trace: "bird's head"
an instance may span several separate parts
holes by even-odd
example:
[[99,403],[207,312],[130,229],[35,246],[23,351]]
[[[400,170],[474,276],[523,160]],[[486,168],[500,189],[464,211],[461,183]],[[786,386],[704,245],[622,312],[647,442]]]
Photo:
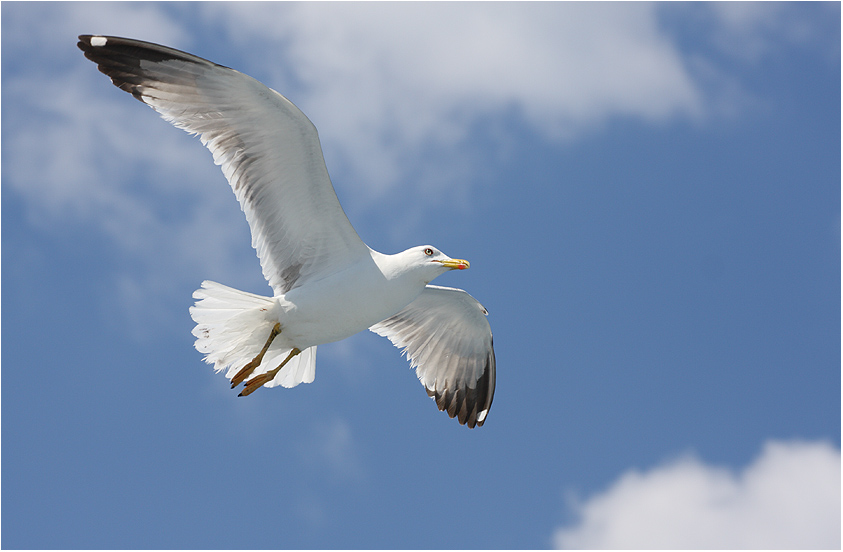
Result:
[[470,265],[468,261],[460,259],[454,259],[446,255],[431,245],[424,245],[409,249],[404,253],[410,257],[412,263],[420,273],[424,275],[425,284],[439,275],[450,270],[463,270],[469,268]]

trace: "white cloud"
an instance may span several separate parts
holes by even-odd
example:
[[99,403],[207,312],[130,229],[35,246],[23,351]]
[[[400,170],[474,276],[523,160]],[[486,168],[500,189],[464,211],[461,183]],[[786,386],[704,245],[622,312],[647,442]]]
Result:
[[[193,29],[204,26],[227,31],[212,36],[244,64],[236,66],[290,96],[318,125],[332,176],[341,178],[345,189],[362,189],[362,193],[345,193],[346,207],[359,221],[369,209],[382,209],[397,197],[413,208],[394,215],[394,233],[414,234],[413,225],[430,209],[439,208],[435,195],[447,193],[454,210],[468,206],[490,162],[512,143],[511,125],[524,125],[551,139],[574,139],[620,116],[658,124],[682,118],[706,117],[714,102],[701,83],[725,82],[738,89],[734,79],[723,79],[715,61],[690,63],[659,22],[658,5],[595,3],[210,3],[176,9],[158,3],[12,3],[4,6],[4,186],[23,197],[29,222],[45,229],[72,223],[92,224],[137,262],[114,282],[127,310],[145,318],[143,297],[172,293],[180,277],[196,284],[203,276],[220,280],[256,291],[265,290],[259,272],[241,266],[257,267],[242,215],[209,155],[195,140],[170,127],[134,100],[110,86],[74,46],[77,33],[123,34],[187,49],[229,65],[231,61],[193,48],[200,35]],[[778,29],[767,12],[750,10],[716,18],[724,28]],[[482,152],[468,139],[480,124],[486,134]]]
[[[698,116],[704,102],[675,47],[659,27],[654,6],[648,4],[468,3],[343,3],[259,4],[243,9],[240,4],[214,3],[205,6],[208,17],[230,29],[231,35],[269,43],[274,55],[283,55],[307,94],[298,105],[315,120],[326,148],[335,149],[344,166],[377,194],[397,185],[419,184],[419,172],[428,194],[434,179],[425,174],[422,153],[435,150],[440,158],[457,147],[457,154],[447,160],[455,179],[439,185],[448,189],[471,169],[459,165],[467,150],[464,142],[473,125],[482,119],[510,113],[519,117],[539,133],[552,138],[571,137],[598,126],[613,116],[632,117],[659,123],[677,116]],[[290,78],[278,74],[271,80],[280,88]]]
[[644,472],[631,470],[624,474],[605,491],[573,504],[578,522],[555,531],[554,544],[557,548],[590,549],[792,549],[839,549],[841,544],[841,452],[825,442],[773,442],[766,444],[760,456],[738,474],[724,468],[707,465],[692,457],[687,457]]
[[[61,3],[31,5],[11,3],[3,7],[3,15],[14,22],[3,27],[3,45],[26,58],[68,50],[68,40],[73,45],[78,34],[108,34],[124,36],[144,37],[145,40],[184,45],[188,36],[181,26],[163,12],[160,7],[152,3],[101,2],[75,2],[66,6]],[[61,58],[52,57],[52,63],[49,58],[42,60],[49,66],[57,64]],[[10,60],[4,57],[4,64]]]

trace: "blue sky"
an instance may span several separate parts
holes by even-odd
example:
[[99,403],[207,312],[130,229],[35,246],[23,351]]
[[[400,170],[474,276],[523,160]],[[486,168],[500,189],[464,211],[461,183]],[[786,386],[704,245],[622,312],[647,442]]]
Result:
[[[2,3],[2,544],[4,548],[255,548],[840,547],[840,165],[840,8],[838,3],[596,4]],[[292,389],[270,388],[240,399],[192,347],[191,294],[205,278],[268,296],[244,218],[221,173],[200,144],[112,85],[75,47],[76,34],[122,35],[167,44],[245,72],[289,97],[316,123],[338,197],[363,240],[388,254],[424,242],[471,262],[472,269],[443,275],[435,283],[465,288],[489,309],[498,365],[496,398],[485,426],[471,431],[438,412],[396,348],[370,331],[319,349],[315,382]]]

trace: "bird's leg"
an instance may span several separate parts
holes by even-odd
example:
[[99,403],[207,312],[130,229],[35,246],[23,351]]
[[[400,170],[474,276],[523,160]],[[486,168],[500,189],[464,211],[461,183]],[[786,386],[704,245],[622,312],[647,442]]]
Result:
[[297,348],[293,348],[290,353],[282,363],[274,369],[259,375],[246,382],[246,386],[245,387],[238,396],[246,396],[250,394],[266,383],[272,380],[283,367],[295,356],[302,352]]
[[272,329],[266,342],[259,354],[251,361],[235,374],[231,381],[231,387],[232,389],[238,385],[243,381],[258,367],[273,341],[281,331],[281,327],[280,323],[276,323]]

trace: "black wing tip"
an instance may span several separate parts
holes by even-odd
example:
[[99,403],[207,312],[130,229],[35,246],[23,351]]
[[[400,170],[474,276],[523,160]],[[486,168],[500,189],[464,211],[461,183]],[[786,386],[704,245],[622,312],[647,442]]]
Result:
[[186,52],[155,43],[135,39],[105,35],[78,35],[77,47],[84,52],[87,58],[99,64],[103,61],[114,60],[124,64],[128,62],[136,65],[141,61],[160,62],[170,60],[178,60],[212,66],[219,65],[205,59]]
[[141,87],[157,81],[170,81],[172,77],[151,74],[142,64],[142,62],[156,63],[174,60],[211,67],[223,67],[194,55],[154,43],[133,39],[103,35],[78,35],[77,47],[84,53],[86,58],[95,63],[99,71],[111,78],[113,84],[145,103],[144,96]]
[[79,35],[78,38],[77,46],[85,55],[88,59],[92,59],[90,56],[93,50],[98,47],[98,46],[93,43],[95,38],[108,38],[106,37],[101,37],[97,35]]
[[478,379],[474,388],[467,387],[459,389],[454,393],[446,387],[441,391],[425,388],[428,396],[434,399],[439,410],[447,413],[450,418],[456,418],[461,425],[465,425],[469,428],[482,427],[485,422],[493,401],[495,389],[495,373],[496,363],[493,347],[487,358],[482,376]]
[[[159,58],[164,52],[168,52],[168,56],[163,59],[177,57],[170,53],[172,49],[153,43],[139,40],[107,35],[78,35],[77,47],[87,54],[98,55],[105,55],[119,53],[127,53],[131,51],[136,54],[146,51],[153,52],[157,52]],[[136,56],[147,58],[149,54],[145,56]],[[172,52],[179,52],[176,49]]]

